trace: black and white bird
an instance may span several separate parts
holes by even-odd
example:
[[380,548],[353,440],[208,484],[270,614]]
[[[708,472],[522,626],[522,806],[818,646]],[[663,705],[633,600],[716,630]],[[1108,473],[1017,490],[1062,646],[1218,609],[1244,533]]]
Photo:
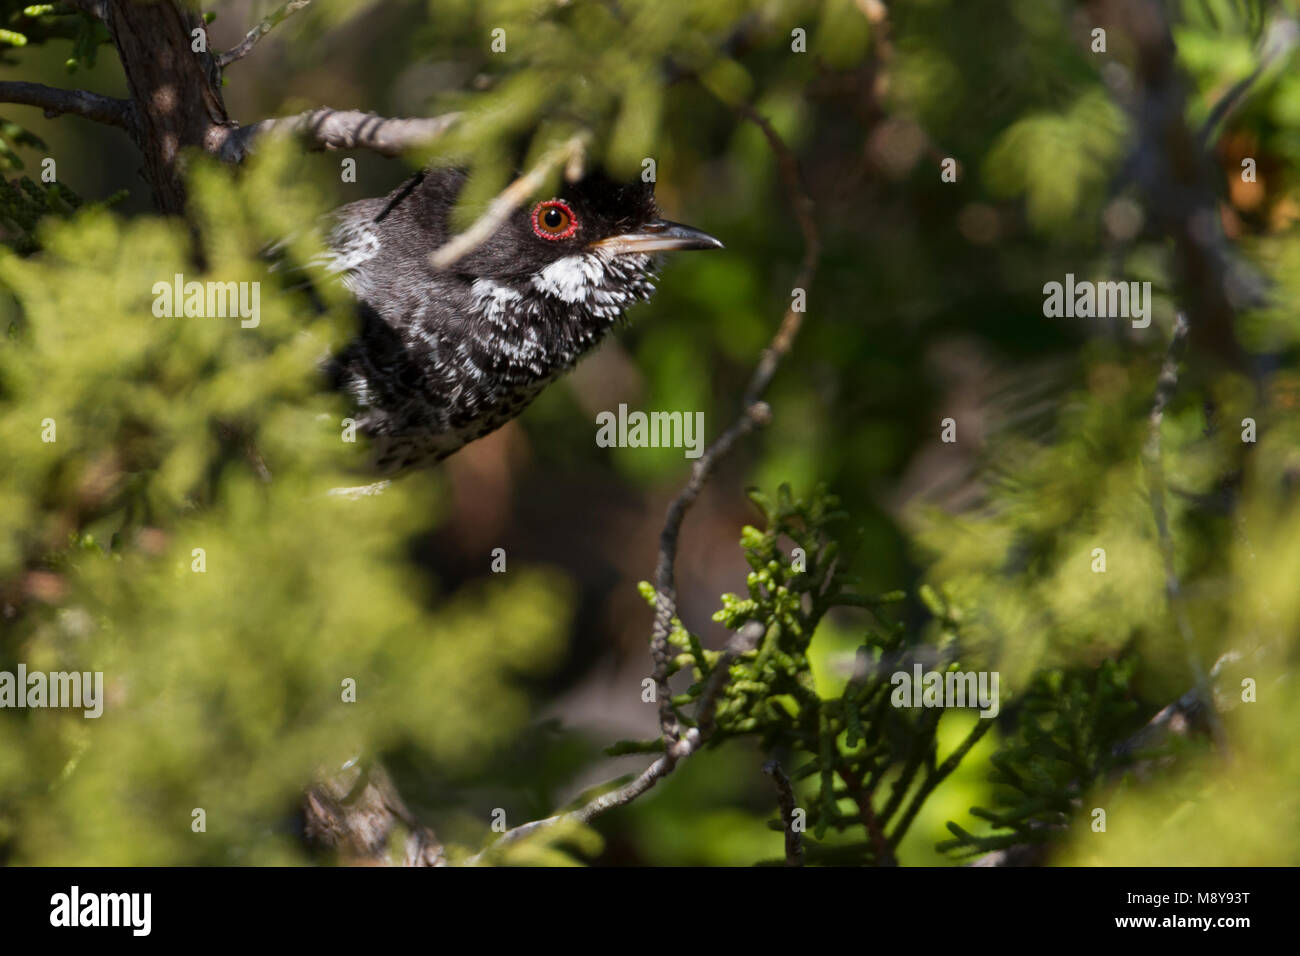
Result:
[[340,273],[361,307],[359,336],[330,362],[331,381],[356,401],[358,428],[372,440],[374,470],[385,475],[438,461],[517,416],[547,386],[596,346],[631,306],[652,296],[657,253],[668,250],[721,248],[723,243],[699,230],[658,218],[652,183],[620,184],[594,172],[567,187],[562,195],[515,211],[490,237],[445,269],[435,269],[430,256],[453,236],[449,218],[466,177],[460,170],[427,170],[385,198],[360,201],[341,208],[330,238],[329,270]]

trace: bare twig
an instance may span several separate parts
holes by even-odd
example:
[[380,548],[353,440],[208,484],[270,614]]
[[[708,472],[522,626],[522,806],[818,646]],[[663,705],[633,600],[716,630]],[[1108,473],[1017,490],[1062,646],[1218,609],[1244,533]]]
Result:
[[804,859],[801,833],[794,828],[796,805],[795,797],[791,781],[776,761],[772,760],[764,764],[763,771],[772,778],[777,791],[777,797],[784,827],[785,841],[785,858],[787,866],[796,867],[803,865]]
[[240,43],[228,51],[217,55],[216,59],[219,67],[223,68],[247,55],[264,36],[280,23],[294,13],[310,4],[313,0],[288,0],[250,30]]
[[231,130],[219,147],[218,154],[224,162],[239,163],[252,151],[257,141],[268,135],[299,135],[308,148],[313,150],[363,149],[386,156],[393,156],[426,145],[439,137],[459,119],[459,112],[424,118],[388,118],[369,113],[321,108],[292,116],[267,119]]
[[660,548],[656,573],[656,611],[651,640],[652,676],[656,686],[656,698],[659,704],[661,733],[667,743],[680,735],[680,728],[671,700],[671,689],[668,683],[671,662],[674,655],[669,639],[676,610],[676,597],[674,570],[678,538],[686,513],[697,498],[717,463],[726,456],[737,441],[758,426],[765,425],[770,418],[770,410],[766,403],[755,402],[747,404],[740,418],[709,446],[693,466],[687,483],[670,504],[660,538]]
[[[661,730],[666,740],[677,736],[679,729],[671,704],[671,694],[667,681],[672,654],[668,639],[677,608],[674,568],[680,531],[685,517],[719,461],[727,455],[738,439],[770,420],[770,408],[760,400],[801,327],[804,312],[796,310],[793,304],[787,309],[776,334],[757,365],[744,394],[740,417],[714,441],[694,464],[689,480],[670,504],[661,534],[656,573],[656,611],[651,646],[653,677],[660,706]],[[813,277],[820,254],[820,237],[811,213],[812,203],[802,183],[794,155],[767,119],[746,103],[733,108],[760,128],[777,158],[783,182],[804,238],[805,250],[793,287],[807,290]]]
[[708,683],[699,701],[697,726],[691,728],[678,740],[666,746],[665,752],[639,775],[627,784],[596,797],[578,809],[521,825],[507,831],[489,847],[477,854],[467,862],[471,865],[481,862],[484,857],[542,829],[563,822],[588,823],[609,810],[628,804],[649,790],[661,779],[669,775],[681,761],[687,758],[706,742],[713,729],[712,718],[718,699],[726,685],[730,666],[739,656],[755,648],[765,631],[760,623],[750,622],[733,636],[715,664]]
[[[1150,761],[1143,760],[1132,766],[1127,759],[1157,748],[1171,736],[1187,737],[1192,731],[1205,728],[1207,721],[1207,711],[1202,689],[1194,686],[1176,700],[1163,708],[1137,732],[1113,748],[1113,753],[1123,772],[1135,771],[1141,780]],[[1220,656],[1208,674],[1211,699],[1214,693],[1213,683],[1219,678],[1224,667],[1235,663],[1242,658],[1237,651],[1229,651]]]
[[500,225],[542,185],[553,171],[563,165],[575,171],[580,166],[580,158],[585,151],[586,137],[579,135],[546,152],[534,167],[511,183],[494,198],[484,213],[465,231],[457,235],[433,252],[429,259],[434,269],[443,270],[454,264],[496,232]]
[[24,81],[0,81],[0,101],[38,107],[43,109],[46,117],[52,118],[64,114],[74,114],[91,120],[129,130],[132,121],[133,107],[129,101],[102,95],[83,90],[57,88]]
[[1149,497],[1164,565],[1166,597],[1184,645],[1187,661],[1195,682],[1195,692],[1205,709],[1206,718],[1217,744],[1224,744],[1223,730],[1217,714],[1206,674],[1200,662],[1194,634],[1185,605],[1181,584],[1175,565],[1175,550],[1169,525],[1164,492],[1161,433],[1164,411],[1177,388],[1179,360],[1189,329],[1186,317],[1180,312],[1176,317],[1172,338],[1162,365],[1148,422],[1148,438],[1143,452],[1148,475]]

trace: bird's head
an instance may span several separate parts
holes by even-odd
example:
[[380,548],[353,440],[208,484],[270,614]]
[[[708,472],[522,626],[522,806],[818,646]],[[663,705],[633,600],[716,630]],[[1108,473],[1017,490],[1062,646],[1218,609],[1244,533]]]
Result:
[[655,202],[653,183],[619,183],[598,171],[564,187],[560,195],[520,207],[489,239],[454,265],[454,271],[476,278],[527,286],[529,290],[572,304],[600,305],[621,287],[644,284],[653,267],[653,255],[664,251],[723,248],[719,240],[697,229],[660,218]]

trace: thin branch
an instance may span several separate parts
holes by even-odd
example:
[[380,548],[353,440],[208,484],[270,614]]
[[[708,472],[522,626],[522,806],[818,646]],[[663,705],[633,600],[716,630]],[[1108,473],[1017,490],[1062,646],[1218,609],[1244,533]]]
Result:
[[430,261],[434,269],[443,270],[454,264],[493,235],[507,218],[535,192],[540,188],[554,170],[563,165],[574,171],[578,169],[585,150],[586,136],[578,135],[547,151],[535,166],[511,183],[491,201],[487,209],[468,229],[452,238],[432,253]]
[[258,42],[275,27],[294,13],[310,4],[313,0],[288,0],[252,28],[238,45],[216,57],[217,64],[222,69],[249,54]]
[[875,855],[874,861],[877,866],[897,866],[898,862],[888,839],[885,834],[883,825],[872,804],[874,786],[865,786],[861,777],[847,767],[839,766],[834,770],[845,783],[850,795],[858,809],[862,821]]
[[759,622],[751,621],[734,634],[711,670],[703,692],[698,700],[696,712],[696,722],[703,738],[707,740],[713,733],[717,702],[730,679],[729,667],[738,657],[755,649],[764,637],[767,630]]
[[[1206,710],[1201,688],[1192,687],[1175,701],[1164,707],[1138,731],[1111,750],[1119,769],[1113,775],[1135,771],[1139,780],[1143,779],[1150,759],[1143,759],[1134,764],[1128,759],[1158,749],[1169,736],[1185,737],[1195,729],[1203,729],[1206,725]],[[1235,651],[1229,651],[1220,656],[1207,676],[1211,685],[1219,678],[1224,667],[1240,660],[1242,655]]]
[[994,725],[995,721],[990,718],[978,718],[975,725],[963,741],[938,767],[934,767],[927,773],[909,805],[890,835],[889,840],[891,848],[896,848],[899,844],[922,806],[936,787],[958,767],[967,754]]
[[[821,250],[820,237],[812,216],[813,204],[802,182],[795,156],[768,120],[747,104],[738,104],[735,109],[759,127],[777,158],[783,183],[803,236],[805,249],[793,287],[806,290],[812,282]],[[753,375],[743,400],[746,405],[757,403],[773,378],[780,362],[792,346],[802,324],[803,311],[795,311],[793,304],[787,310],[776,335],[764,353]]]
[[521,825],[507,831],[494,843],[467,861],[470,866],[481,862],[486,854],[493,853],[540,830],[562,822],[588,823],[608,811],[628,804],[649,790],[661,779],[669,775],[681,761],[688,757],[707,741],[713,729],[712,720],[717,701],[728,681],[730,665],[740,656],[756,648],[765,631],[760,623],[750,622],[733,636],[717,661],[699,701],[698,726],[690,728],[681,738],[666,748],[666,752],[629,783],[599,796],[578,809]]
[[309,150],[363,149],[391,157],[428,144],[439,137],[459,119],[460,112],[425,118],[388,118],[369,113],[321,108],[292,116],[267,119],[231,131],[217,152],[224,162],[238,164],[253,150],[257,141],[268,135],[299,135]]
[[0,102],[5,102],[33,106],[43,109],[46,117],[51,118],[64,114],[74,114],[91,120],[129,130],[132,122],[133,108],[129,101],[80,90],[51,87],[36,83],[17,81],[0,81]]
[[1164,564],[1166,597],[1184,645],[1187,661],[1195,682],[1195,691],[1205,709],[1206,717],[1216,743],[1222,748],[1224,736],[1204,669],[1200,662],[1194,634],[1185,605],[1181,584],[1175,565],[1175,551],[1165,503],[1161,436],[1164,411],[1177,388],[1179,359],[1190,328],[1185,315],[1181,312],[1176,315],[1174,330],[1159,376],[1148,422],[1148,436],[1144,451],[1149,487],[1149,498]]
[[667,744],[680,736],[680,726],[673,708],[668,680],[671,662],[675,654],[669,642],[673,619],[676,615],[676,597],[674,570],[678,538],[686,513],[697,498],[717,463],[726,456],[737,441],[758,426],[765,425],[770,419],[770,408],[761,401],[747,404],[740,418],[709,446],[693,466],[689,480],[670,505],[660,537],[660,548],[656,574],[656,610],[651,642],[652,674],[659,704],[661,732]]
[[776,761],[772,760],[764,764],[763,771],[772,778],[777,791],[777,797],[784,827],[785,841],[785,857],[787,866],[798,867],[803,865],[804,857],[801,833],[794,828],[796,801],[791,781]]
[[[670,504],[660,538],[660,549],[656,569],[656,611],[651,646],[654,679],[660,707],[661,730],[666,741],[677,736],[679,729],[667,681],[672,654],[668,639],[677,609],[674,569],[680,531],[687,513],[720,460],[726,456],[738,440],[770,420],[770,408],[761,399],[784,356],[788,353],[802,324],[803,312],[795,310],[793,304],[787,309],[776,334],[757,365],[744,394],[740,417],[714,441],[695,463],[687,483]],[[812,203],[802,182],[795,156],[767,119],[747,104],[734,105],[735,110],[759,127],[777,158],[781,177],[804,238],[805,249],[794,287],[806,290],[811,283],[820,254],[820,237],[811,213]]]

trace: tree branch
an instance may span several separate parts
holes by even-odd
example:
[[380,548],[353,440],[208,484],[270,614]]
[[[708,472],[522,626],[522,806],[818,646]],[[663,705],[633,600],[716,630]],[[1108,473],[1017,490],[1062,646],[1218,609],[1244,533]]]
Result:
[[191,50],[193,32],[204,24],[194,3],[175,0],[141,3],[134,0],[106,0],[106,24],[123,70],[133,109],[132,136],[143,157],[142,173],[151,186],[155,208],[166,215],[185,215],[187,194],[182,155],[187,148],[212,152],[235,129],[224,104],[218,71],[210,53]]
[[1226,745],[1225,735],[1215,707],[1207,676],[1200,662],[1194,635],[1186,608],[1180,580],[1175,565],[1175,551],[1165,502],[1161,435],[1164,411],[1177,388],[1179,358],[1189,330],[1187,318],[1180,312],[1176,317],[1173,333],[1160,373],[1148,421],[1148,435],[1144,453],[1149,485],[1149,499],[1164,565],[1166,597],[1184,646],[1189,668],[1194,679],[1194,690],[1205,709],[1206,718],[1215,742],[1222,750]]
[[129,101],[102,95],[83,90],[72,90],[46,86],[42,84],[19,81],[0,81],[0,101],[38,107],[44,110],[45,116],[51,118],[64,114],[73,114],[98,122],[129,130],[132,123],[133,107]]
[[466,861],[470,866],[483,861],[484,857],[542,829],[566,821],[587,824],[609,810],[628,804],[649,790],[661,779],[672,773],[678,763],[687,758],[706,742],[713,729],[713,715],[718,698],[728,682],[730,665],[738,657],[756,647],[764,632],[762,624],[751,622],[734,634],[716,663],[697,706],[698,726],[690,728],[681,738],[666,747],[665,753],[629,783],[596,797],[579,809],[523,824],[507,831],[494,843]]
[[803,865],[804,857],[801,834],[793,827],[796,800],[790,779],[784,772],[777,761],[771,760],[764,764],[763,771],[772,778],[777,791],[777,797],[784,827],[785,839],[785,857],[787,866],[798,867]]
[[320,108],[292,116],[267,119],[231,131],[217,151],[222,161],[238,164],[253,150],[256,141],[268,135],[299,135],[310,150],[343,149],[364,149],[386,156],[395,156],[435,140],[455,122],[461,114],[452,113],[426,118],[387,118],[368,113]]
[[928,770],[922,782],[900,820],[895,826],[889,837],[891,851],[896,849],[922,806],[936,787],[958,767],[967,754],[994,725],[994,719],[977,718],[975,725],[960,745],[939,765]]
[[288,0],[252,28],[238,45],[223,53],[218,54],[216,58],[219,67],[223,68],[247,55],[266,34],[294,13],[310,4],[313,0]]
[[[770,419],[770,407],[760,400],[782,360],[788,352],[802,324],[803,311],[796,311],[793,304],[787,309],[776,334],[761,357],[742,399],[742,412],[736,421],[714,441],[694,464],[689,480],[670,504],[660,538],[660,548],[656,571],[656,614],[652,633],[651,652],[654,666],[653,677],[660,706],[661,729],[666,741],[679,735],[678,723],[672,709],[668,675],[672,654],[668,639],[677,608],[674,569],[680,531],[687,513],[720,460],[726,456],[737,441]],[[781,177],[804,238],[805,249],[794,287],[806,290],[812,280],[820,254],[820,238],[811,214],[812,202],[803,186],[795,157],[768,120],[746,103],[732,107],[760,128],[777,158]]]
[[860,776],[847,767],[837,766],[835,771],[845,783],[854,804],[858,807],[859,815],[875,855],[873,861],[876,866],[897,866],[898,863],[890,842],[884,831],[884,825],[875,811],[872,802],[874,785],[866,786]]

